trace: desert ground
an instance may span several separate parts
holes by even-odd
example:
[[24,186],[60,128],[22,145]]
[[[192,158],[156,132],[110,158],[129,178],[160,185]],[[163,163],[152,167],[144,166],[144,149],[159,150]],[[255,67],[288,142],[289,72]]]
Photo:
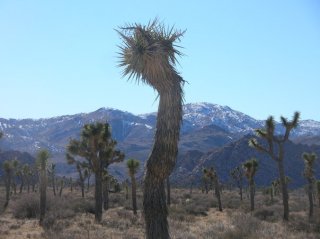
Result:
[[[290,191],[290,220],[286,223],[282,221],[282,206],[281,195],[276,196],[273,201],[263,190],[257,190],[255,198],[255,212],[250,212],[248,193],[244,193],[243,201],[240,201],[239,193],[235,188],[231,190],[223,190],[222,195],[223,212],[217,211],[217,202],[211,191],[207,194],[198,189],[182,189],[174,188],[171,192],[171,204],[169,208],[169,221],[171,237],[175,239],[193,239],[204,238],[235,239],[248,238],[271,239],[269,238],[307,239],[320,238],[320,214],[319,205],[316,204],[315,215],[313,219],[308,219],[308,201],[304,189]],[[39,226],[39,194],[36,192],[12,194],[9,206],[0,213],[0,239],[14,239],[25,238],[38,239],[42,238],[53,239],[67,238],[74,239],[98,239],[102,238],[119,239],[135,239],[144,238],[144,221],[142,213],[142,192],[138,189],[138,213],[136,217],[133,213],[131,206],[131,198],[126,199],[125,192],[110,193],[109,209],[103,212],[103,218],[100,224],[94,222],[94,207],[93,188],[86,193],[85,198],[81,198],[81,192],[65,188],[61,197],[53,195],[48,187],[48,199],[46,215],[43,227]],[[1,206],[4,202],[4,189],[2,186],[0,198]]]

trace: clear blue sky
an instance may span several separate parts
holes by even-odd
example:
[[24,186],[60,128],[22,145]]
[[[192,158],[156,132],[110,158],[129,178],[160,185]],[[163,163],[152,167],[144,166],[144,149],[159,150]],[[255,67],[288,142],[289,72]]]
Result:
[[200,1],[172,0],[155,1],[147,0],[107,1],[53,0],[0,0],[0,118],[39,118],[93,111],[101,107],[111,107],[135,113],[145,113],[157,110],[156,93],[149,87],[135,84],[121,77],[121,70],[117,66],[117,46],[122,42],[114,29],[127,23],[145,23],[157,17],[165,23],[187,31],[180,44],[184,47],[183,51],[186,56],[182,57],[178,68],[185,80],[189,82],[185,87],[185,102],[207,102],[226,105],[259,119],[264,119],[269,115],[290,117],[296,109],[302,113],[302,118],[320,120],[320,0],[271,0],[267,1],[245,0],[241,1],[215,0]]

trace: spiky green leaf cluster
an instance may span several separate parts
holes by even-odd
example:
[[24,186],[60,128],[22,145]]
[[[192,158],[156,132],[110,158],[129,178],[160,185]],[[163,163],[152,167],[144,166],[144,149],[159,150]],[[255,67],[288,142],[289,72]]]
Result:
[[247,161],[243,163],[243,167],[245,171],[245,174],[248,179],[252,179],[256,173],[256,172],[258,168],[258,162],[255,158],[251,158],[253,159],[247,160]]
[[314,168],[314,163],[317,157],[318,156],[314,153],[303,153],[302,156],[303,159],[305,164],[304,175],[307,178],[312,180],[313,179],[314,171],[313,166]]
[[140,165],[140,161],[139,161],[135,159],[128,159],[127,162],[127,167],[129,171],[130,176],[131,175],[135,175],[137,172]]
[[174,28],[167,28],[156,19],[150,22],[146,25],[137,24],[128,25],[117,30],[123,41],[123,43],[120,47],[120,61],[119,66],[124,68],[123,75],[136,80],[150,85],[158,89],[163,88],[163,84],[171,84],[165,80],[158,81],[158,78],[167,79],[170,72],[177,61],[176,55],[177,56],[183,55],[177,48],[179,47],[174,43],[180,40],[185,31],[174,30]]

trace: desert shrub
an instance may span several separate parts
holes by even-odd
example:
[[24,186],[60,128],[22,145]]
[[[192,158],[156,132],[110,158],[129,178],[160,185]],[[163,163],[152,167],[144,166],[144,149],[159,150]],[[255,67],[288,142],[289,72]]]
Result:
[[93,201],[87,199],[81,198],[79,199],[74,201],[74,202],[71,207],[72,210],[77,213],[89,213],[94,214],[95,212],[95,205]]
[[[235,213],[231,219],[231,222],[232,226],[225,229],[217,238],[226,239],[241,239],[256,238],[258,237],[258,233],[260,226],[261,225],[259,221],[253,217],[247,214],[239,213],[236,214]],[[210,238],[209,235],[205,238]],[[213,233],[215,232],[210,232]]]
[[199,204],[192,202],[191,203],[187,203],[185,206],[185,209],[187,213],[192,215],[199,216],[207,216],[207,212],[209,209],[208,204]]
[[255,217],[261,220],[270,221],[275,221],[275,213],[272,209],[264,208],[260,208],[262,209],[257,209],[254,213],[254,217]]
[[12,208],[12,212],[14,217],[20,219],[29,218],[27,219],[35,218],[39,215],[40,211],[39,206],[40,208],[39,199],[39,198],[37,194],[28,194],[16,200],[13,204]]
[[186,222],[193,222],[195,221],[195,217],[194,215],[190,215],[183,206],[179,205],[179,206],[170,207],[169,210],[169,215],[170,219],[175,220],[173,221]]

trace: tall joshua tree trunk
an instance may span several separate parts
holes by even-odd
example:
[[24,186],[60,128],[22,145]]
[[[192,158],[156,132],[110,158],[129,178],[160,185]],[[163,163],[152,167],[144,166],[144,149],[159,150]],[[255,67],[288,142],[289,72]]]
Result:
[[221,211],[223,211],[222,206],[221,200],[220,189],[220,185],[218,180],[216,178],[214,181],[215,193],[215,195],[218,201],[218,207],[219,211],[223,212]]
[[108,210],[109,208],[109,180],[107,177],[105,180],[104,178],[103,185],[103,206],[104,210]]
[[132,199],[133,211],[136,216],[137,213],[137,209],[136,194],[136,180],[134,176],[133,176],[131,180],[132,180]]
[[181,94],[180,79],[173,79],[173,84],[176,83],[168,92],[160,93],[160,100],[154,146],[146,165],[147,169],[145,177],[144,192],[144,200],[143,204],[144,208],[146,224],[146,233],[148,239],[155,238],[170,238],[168,228],[167,216],[168,212],[166,202],[164,183],[166,179],[170,174],[175,164],[178,151],[178,145],[180,126],[182,115],[182,101]]
[[308,179],[308,191],[309,207],[309,218],[312,218],[313,214],[314,203],[313,202],[313,180]]
[[282,198],[283,206],[284,210],[283,215],[284,220],[288,221],[289,217],[289,196],[288,192],[286,179],[284,169],[283,162],[282,160],[278,160],[278,165],[280,181],[281,188],[282,194]]
[[95,176],[95,219],[97,222],[101,222],[102,218],[102,174],[101,172],[97,172]]
[[255,191],[254,186],[255,188],[254,184],[254,180],[252,179],[254,178],[250,179],[249,185],[250,191],[250,210],[253,211],[254,211],[254,206],[255,208],[254,201],[254,197],[255,193],[254,193]]

